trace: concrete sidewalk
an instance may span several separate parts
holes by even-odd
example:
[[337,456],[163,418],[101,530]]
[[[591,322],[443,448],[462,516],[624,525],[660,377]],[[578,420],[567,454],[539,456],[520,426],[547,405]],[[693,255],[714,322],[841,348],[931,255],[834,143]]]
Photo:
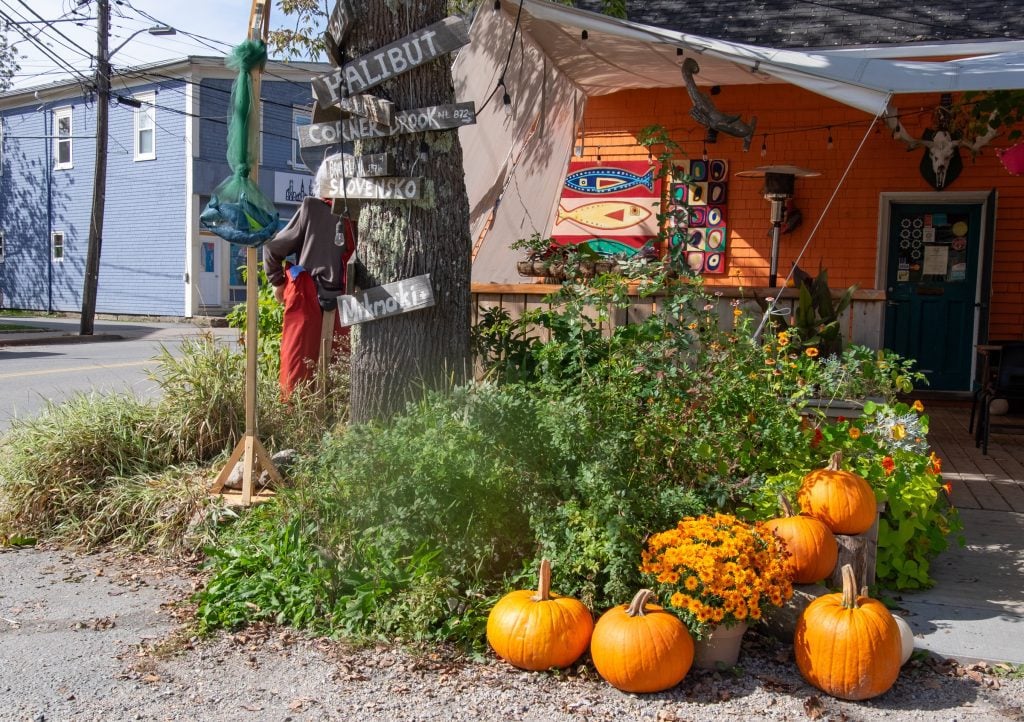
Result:
[[93,335],[85,336],[79,335],[80,322],[77,316],[66,317],[44,316],[0,316],[0,323],[30,327],[30,330],[20,331],[0,332],[0,348],[6,347],[101,342],[135,339],[170,339],[191,336],[206,330],[213,331],[219,336],[237,332],[226,328],[226,321],[220,317],[197,317],[175,321],[134,317],[123,320],[97,317]]

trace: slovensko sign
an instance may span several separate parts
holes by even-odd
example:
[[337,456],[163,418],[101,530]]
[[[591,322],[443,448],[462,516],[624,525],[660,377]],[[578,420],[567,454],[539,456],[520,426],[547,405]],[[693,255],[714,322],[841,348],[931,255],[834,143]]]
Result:
[[401,134],[455,128],[476,123],[475,111],[473,102],[465,102],[451,105],[433,106],[395,113],[390,125],[384,126],[371,123],[365,118],[349,118],[331,123],[315,123],[298,127],[300,148],[304,148],[341,143],[363,138],[384,137]]
[[313,79],[312,86],[319,105],[326,108],[345,97],[363,92],[391,78],[418,67],[469,43],[469,35],[464,21],[455,15],[438,22],[377,50],[347,63],[334,72]]
[[387,178],[333,177],[322,180],[318,189],[318,197],[343,198],[365,200],[416,200],[420,198],[422,179],[417,177],[393,177]]
[[430,275],[426,274],[368,289],[352,295],[344,295],[337,298],[340,323],[344,327],[388,317],[433,306],[435,302],[430,281]]

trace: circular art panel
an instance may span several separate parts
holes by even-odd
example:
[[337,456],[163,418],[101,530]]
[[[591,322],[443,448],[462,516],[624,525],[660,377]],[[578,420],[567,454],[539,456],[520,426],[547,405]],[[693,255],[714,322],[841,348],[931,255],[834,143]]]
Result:
[[724,257],[722,253],[710,253],[706,255],[705,260],[704,268],[706,272],[713,273],[719,272],[723,269]]
[[726,238],[725,237],[725,230],[721,228],[715,228],[708,231],[706,239],[707,249],[717,251],[724,250]]
[[692,160],[690,163],[690,173],[692,181],[706,181],[708,178],[708,163],[703,160]]
[[687,253],[686,260],[688,266],[692,271],[699,272],[704,269],[704,254],[700,252],[692,252]]
[[724,220],[722,209],[718,207],[710,207],[707,212],[707,220],[706,225],[713,226],[720,226]]
[[708,185],[708,204],[724,205],[727,201],[727,184],[723,182],[710,182]]
[[709,164],[709,172],[708,176],[711,181],[723,181],[726,179],[728,172],[728,161],[715,159],[717,160],[711,160]]
[[708,225],[708,209],[705,207],[689,207],[689,225],[694,226],[701,226]]

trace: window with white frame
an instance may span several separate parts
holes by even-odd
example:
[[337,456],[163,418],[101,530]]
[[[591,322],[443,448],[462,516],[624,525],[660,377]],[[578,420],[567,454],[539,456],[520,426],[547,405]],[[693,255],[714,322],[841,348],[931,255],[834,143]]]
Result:
[[65,247],[65,236],[63,231],[54,231],[51,235],[52,257],[54,261],[61,261],[64,259]]
[[311,124],[311,115],[310,111],[294,107],[292,115],[292,160],[291,165],[296,168],[305,169],[307,168],[300,154],[299,135],[299,128]]
[[3,263],[5,259],[6,248],[5,247],[5,233],[2,231],[0,231],[0,263]]
[[3,175],[4,169],[4,142],[5,120],[0,117],[0,175]]
[[73,167],[72,144],[72,110],[69,106],[53,110],[54,161],[54,169],[66,169]]
[[134,157],[135,161],[146,160],[156,159],[155,138],[156,127],[155,118],[155,93],[146,93],[134,96],[134,99],[140,102],[141,106],[134,110]]

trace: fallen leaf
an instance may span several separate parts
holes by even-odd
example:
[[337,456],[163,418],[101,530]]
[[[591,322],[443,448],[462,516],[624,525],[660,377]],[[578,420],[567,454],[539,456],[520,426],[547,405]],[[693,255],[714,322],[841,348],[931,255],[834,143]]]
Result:
[[819,696],[813,695],[804,700],[804,709],[809,719],[814,720],[819,720],[825,715],[825,708]]
[[142,680],[147,683],[154,683],[162,681],[161,677],[157,674],[153,673],[148,673],[143,676]]

